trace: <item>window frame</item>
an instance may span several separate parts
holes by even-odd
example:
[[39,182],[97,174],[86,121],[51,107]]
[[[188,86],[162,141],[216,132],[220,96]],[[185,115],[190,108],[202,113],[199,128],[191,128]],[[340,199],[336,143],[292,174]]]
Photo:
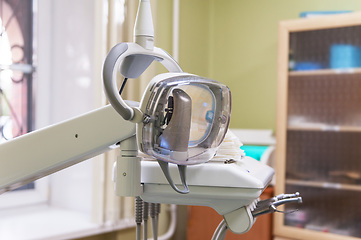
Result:
[[2,194],[0,198],[0,211],[11,208],[22,207],[37,204],[46,204],[48,201],[48,196],[49,191],[48,186],[49,183],[47,178],[39,179],[39,180],[33,183],[36,185],[31,189],[18,190],[7,192]]

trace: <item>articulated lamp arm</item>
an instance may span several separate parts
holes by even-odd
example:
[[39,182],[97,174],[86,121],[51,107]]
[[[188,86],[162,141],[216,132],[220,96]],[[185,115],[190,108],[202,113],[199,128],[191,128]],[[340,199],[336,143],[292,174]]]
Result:
[[4,192],[9,191],[40,178],[68,167],[104,152],[110,150],[110,146],[136,135],[135,134],[135,124],[125,120],[109,105],[75,118],[33,132],[19,137],[4,143],[0,144],[0,194]]

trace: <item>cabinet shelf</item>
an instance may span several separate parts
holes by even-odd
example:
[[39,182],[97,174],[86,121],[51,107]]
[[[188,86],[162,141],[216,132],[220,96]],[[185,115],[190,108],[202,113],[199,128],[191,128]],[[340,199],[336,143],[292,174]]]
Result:
[[290,77],[295,76],[317,76],[328,75],[353,74],[361,74],[361,68],[346,68],[344,69],[321,69],[317,70],[301,71],[290,71],[289,74]]
[[286,182],[286,184],[297,186],[304,186],[318,188],[325,188],[332,189],[345,190],[360,191],[361,193],[361,185],[346,184],[329,182],[317,181],[298,180],[296,179],[287,179]]
[[318,124],[299,124],[295,125],[288,125],[287,130],[294,131],[319,131],[338,132],[360,132],[361,134],[361,126],[344,126],[336,125]]

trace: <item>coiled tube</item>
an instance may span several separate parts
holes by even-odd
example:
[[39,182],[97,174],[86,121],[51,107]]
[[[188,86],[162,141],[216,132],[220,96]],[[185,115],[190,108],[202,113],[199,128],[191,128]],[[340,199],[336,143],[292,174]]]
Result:
[[136,197],[135,200],[135,213],[136,231],[136,240],[140,240],[141,238],[141,225],[143,217],[143,201],[140,197]]

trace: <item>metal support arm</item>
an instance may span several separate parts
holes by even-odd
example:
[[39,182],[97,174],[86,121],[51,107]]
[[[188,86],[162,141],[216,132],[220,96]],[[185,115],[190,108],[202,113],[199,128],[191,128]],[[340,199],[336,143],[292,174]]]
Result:
[[135,136],[135,124],[125,120],[109,105],[104,107],[67,121],[44,128],[19,137],[4,143],[0,144],[0,194],[16,188],[40,178],[95,156],[106,151],[110,150],[110,146],[133,136]]

